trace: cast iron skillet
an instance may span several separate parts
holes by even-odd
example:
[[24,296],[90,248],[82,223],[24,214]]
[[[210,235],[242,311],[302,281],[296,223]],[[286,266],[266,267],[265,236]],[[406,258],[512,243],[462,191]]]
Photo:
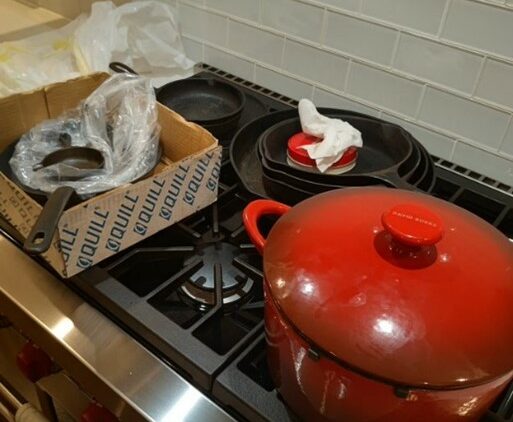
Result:
[[[49,193],[29,187],[20,182],[12,171],[9,162],[14,152],[16,143],[15,141],[0,153],[0,170],[12,181],[19,186],[44,207],[24,243],[24,249],[31,254],[40,254],[46,252],[50,246],[60,218],[63,212],[70,204],[74,205],[84,200],[108,190],[100,191],[90,195],[81,196],[75,195],[75,191],[72,187],[64,185]],[[38,167],[44,167],[59,163],[65,163],[75,166],[84,171],[79,175],[73,174],[65,175],[64,181],[78,180],[86,176],[88,172],[102,168],[104,164],[104,158],[100,151],[86,147],[64,147],[49,154],[42,160]],[[153,168],[133,182],[147,177],[154,169]],[[157,158],[156,165],[161,160]],[[159,148],[158,158],[161,153]]]
[[[230,158],[233,168],[247,191],[257,196],[264,197],[269,197],[269,190],[264,184],[262,167],[257,153],[258,139],[262,133],[272,126],[287,119],[297,118],[298,114],[297,109],[292,109],[283,111],[274,112],[258,118],[245,125],[235,135],[230,146]],[[351,111],[329,108],[318,108],[319,112],[325,115],[344,116],[344,118],[355,117],[367,118],[374,119],[369,116],[364,114]],[[375,119],[386,124],[387,122]],[[270,183],[266,183],[268,188]]]
[[[279,170],[305,180],[323,184],[341,186],[360,186],[378,184],[412,189],[410,177],[420,165],[421,155],[416,146],[416,142],[409,133],[396,125],[383,123],[373,119],[332,115],[331,117],[341,117],[362,132],[364,140],[364,147],[360,149],[357,164],[351,171],[340,175],[324,174],[318,172],[313,169],[292,167],[288,164],[286,151],[288,138],[294,133],[289,135],[289,130],[301,130],[298,118],[289,119],[271,127],[262,134],[258,141],[259,154],[267,160],[263,168],[265,174],[266,167]],[[390,157],[385,156],[387,150],[395,149],[397,163],[383,170],[383,167],[392,161]]]
[[[309,177],[305,177],[305,173],[287,164],[278,166],[269,162],[263,152],[262,136],[257,147],[262,166],[265,187],[271,191],[275,197],[290,203],[296,203],[300,199],[330,190],[351,186],[366,186],[379,184],[391,187],[395,187],[390,181],[373,176],[357,176],[350,177],[350,183],[341,179],[328,175],[318,174],[308,174]],[[431,158],[419,142],[406,132],[411,137],[413,152],[408,160],[412,169],[404,177],[411,186],[411,189],[416,188],[427,192],[431,190],[434,180],[434,165]],[[288,186],[288,192],[285,187],[285,182]],[[309,192],[298,192],[297,189]],[[290,189],[297,190],[291,193]]]
[[[370,176],[357,178],[356,182],[352,184],[340,184],[334,179],[331,184],[327,183],[321,183],[309,178],[308,179],[279,169],[271,165],[259,150],[259,154],[263,170],[263,174],[266,178],[266,186],[271,187],[277,182],[285,183],[290,187],[302,190],[307,191],[313,195],[335,189],[346,187],[380,185],[384,185],[390,187],[396,187],[387,180]],[[416,146],[414,155],[418,158],[419,164],[417,168],[420,171],[416,174],[412,174],[408,181],[413,187],[421,188],[419,185],[425,186],[427,181],[424,177],[426,174],[428,167],[422,152]],[[284,186],[278,186],[279,189]]]
[[419,141],[418,146],[420,151],[423,156],[423,161],[425,164],[425,169],[422,175],[416,185],[420,189],[426,192],[431,192],[434,187],[436,180],[434,167],[434,163],[431,156],[422,144],[421,145]]
[[[187,120],[198,124],[208,130],[216,137],[221,137],[235,129],[242,113],[246,100],[244,93],[230,83],[214,79],[213,78],[193,78],[178,80],[166,84],[156,90],[157,101],[181,115]],[[137,74],[131,67],[119,62],[112,62],[109,66],[111,70],[120,73],[128,73]]]
[[[410,135],[397,125],[387,123],[374,119],[349,116],[340,111],[336,113],[327,114],[328,117],[341,118],[346,121],[362,133],[363,147],[359,148],[356,166],[345,174],[336,175],[319,173],[314,169],[296,167],[294,172],[309,181],[313,177],[320,183],[325,183],[344,186],[351,185],[362,185],[367,184],[365,180],[359,181],[358,178],[377,177],[389,185],[399,188],[412,190],[412,186],[405,181],[417,165],[413,156],[413,141]],[[266,160],[280,166],[282,170],[288,173],[290,166],[287,161],[287,142],[290,137],[301,131],[299,116],[275,124],[262,133],[260,140]]]

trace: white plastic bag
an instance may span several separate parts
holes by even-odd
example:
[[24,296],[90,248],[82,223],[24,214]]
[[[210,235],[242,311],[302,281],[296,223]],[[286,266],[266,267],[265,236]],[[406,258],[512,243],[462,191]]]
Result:
[[174,16],[173,9],[169,4],[157,1],[137,1],[128,3],[116,8],[111,2],[99,2],[93,3],[90,17],[75,31],[75,55],[80,69],[84,63],[86,71],[105,71],[111,61],[119,61],[136,68],[139,72],[144,73],[150,72],[154,69],[164,68],[171,69],[175,68],[188,69],[192,67],[194,63],[185,56],[177,22]]
[[79,76],[81,73],[77,67],[73,51],[73,35],[78,25],[85,19],[79,18],[59,29],[32,36],[19,41],[11,41],[0,43],[0,96],[6,96],[16,92],[28,91],[37,87]]
[[193,67],[194,63],[185,56],[173,7],[166,3],[154,0],[131,2],[116,8],[111,1],[93,3],[90,17],[81,16],[62,28],[17,41],[0,43],[0,96],[5,96],[17,92],[30,90],[48,84],[99,71],[108,71],[108,64],[112,61],[120,61],[134,67],[146,76],[171,77]]

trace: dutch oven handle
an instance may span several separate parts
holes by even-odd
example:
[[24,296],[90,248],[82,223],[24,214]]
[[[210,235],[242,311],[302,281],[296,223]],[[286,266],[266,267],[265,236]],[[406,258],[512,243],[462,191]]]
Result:
[[291,207],[287,205],[271,200],[255,200],[246,206],[243,212],[243,222],[250,239],[260,254],[263,254],[263,251],[266,240],[261,233],[258,227],[258,222],[263,215],[270,215],[281,216],[289,211]]

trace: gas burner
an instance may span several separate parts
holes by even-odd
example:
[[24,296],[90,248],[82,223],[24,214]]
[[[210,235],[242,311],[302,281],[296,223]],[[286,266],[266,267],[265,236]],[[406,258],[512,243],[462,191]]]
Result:
[[[184,295],[183,298],[187,303],[191,303],[201,311],[205,311],[216,305],[219,299],[216,296],[216,283],[222,283],[222,302],[225,306],[225,310],[231,309],[231,305],[243,303],[250,298],[250,293],[253,287],[254,281],[240,271],[235,265],[235,257],[240,253],[240,249],[230,243],[224,242],[219,242],[201,247],[197,253],[202,259],[203,265],[184,283],[180,287],[180,292]],[[193,257],[185,261],[185,265],[189,265],[197,257]],[[219,277],[215,267],[217,264],[220,268]]]

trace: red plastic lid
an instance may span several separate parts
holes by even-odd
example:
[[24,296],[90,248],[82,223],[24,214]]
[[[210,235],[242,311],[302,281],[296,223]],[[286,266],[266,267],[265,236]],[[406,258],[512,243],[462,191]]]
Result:
[[387,381],[410,386],[440,388],[477,385],[513,371],[513,245],[500,232],[480,218],[447,202],[420,193],[377,187],[367,187],[332,191],[312,198],[299,204],[280,218],[271,231],[264,248],[264,272],[273,297],[281,312],[314,345],[353,368]]
[[[316,143],[320,141],[320,139],[302,132],[300,132],[289,138],[287,152],[289,157],[300,164],[313,167],[315,166],[315,160],[311,158],[306,150],[301,147]],[[354,162],[357,158],[357,147],[349,147],[343,155],[340,160],[333,164],[332,167],[344,167]]]

